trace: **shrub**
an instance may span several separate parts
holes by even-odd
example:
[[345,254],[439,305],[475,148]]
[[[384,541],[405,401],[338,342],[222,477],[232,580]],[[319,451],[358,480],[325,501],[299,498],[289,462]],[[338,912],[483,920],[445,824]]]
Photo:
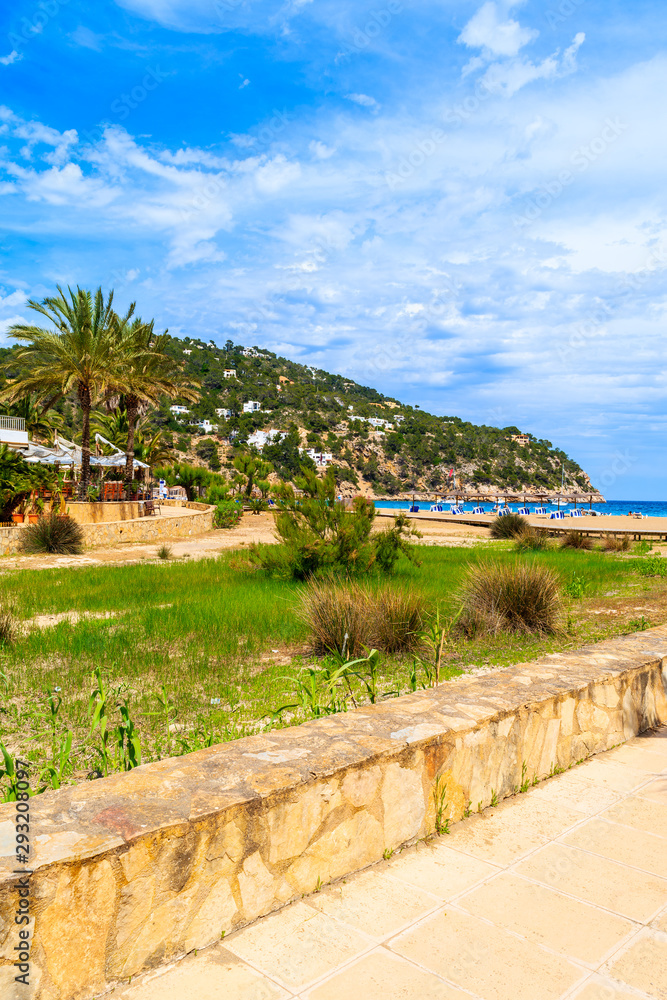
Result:
[[80,554],[83,549],[83,541],[84,535],[81,526],[68,515],[60,515],[53,511],[51,513],[41,516],[37,522],[23,529],[20,546],[22,551],[30,554],[43,553]]
[[163,560],[167,560],[171,557],[172,553],[172,549],[170,545],[163,544],[157,551],[157,555],[159,559]]
[[667,575],[667,560],[660,556],[651,556],[647,558],[635,560],[637,572],[642,576],[647,577],[662,577]]
[[522,515],[511,513],[502,517],[498,516],[491,523],[490,529],[491,537],[501,539],[511,539],[516,538],[523,534],[529,526]]
[[590,550],[592,547],[592,542],[589,536],[584,535],[581,531],[571,530],[565,533],[562,538],[559,546],[564,549],[568,549]]
[[355,498],[352,512],[338,501],[334,474],[331,467],[322,479],[306,469],[295,483],[302,493],[298,497],[290,484],[281,484],[275,491],[277,506],[276,531],[281,543],[277,545],[253,545],[249,551],[252,559],[270,573],[293,579],[306,579],[317,572],[350,574],[367,571],[374,562],[374,543],[370,538],[375,512],[374,504],[362,497]]
[[402,552],[411,562],[419,565],[414,548],[408,541],[408,537],[422,537],[421,532],[414,528],[409,518],[403,511],[394,517],[394,525],[386,528],[375,536],[375,561],[380,570],[389,574],[393,572]]
[[516,539],[515,547],[517,551],[540,551],[545,550],[548,546],[548,532],[542,529],[536,529],[529,525],[525,525],[524,530]]
[[602,548],[606,551],[614,552],[619,551],[628,551],[630,547],[630,538],[624,535],[621,539],[608,535],[603,540]]
[[563,604],[558,576],[550,568],[533,563],[516,562],[504,564],[483,563],[469,568],[468,575],[459,594],[462,608],[459,624],[469,635],[480,631],[495,634],[503,631],[546,634],[554,634],[562,631]]
[[421,641],[420,635],[424,621],[423,599],[419,594],[385,586],[376,590],[358,583],[346,584],[329,581],[312,580],[301,594],[297,614],[309,629],[311,638],[310,646],[313,653],[320,655],[337,652],[344,656],[356,657],[363,654],[364,649],[375,648],[388,653],[408,652],[415,650]]
[[241,519],[243,511],[241,505],[233,501],[225,500],[217,503],[213,519],[213,527],[227,529],[237,525]]

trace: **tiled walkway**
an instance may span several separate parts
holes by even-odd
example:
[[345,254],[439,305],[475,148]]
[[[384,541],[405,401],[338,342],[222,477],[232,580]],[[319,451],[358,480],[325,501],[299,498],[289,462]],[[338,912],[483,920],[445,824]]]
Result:
[[373,868],[315,893],[229,936],[225,941],[113,994],[125,1000],[267,1000],[296,997],[300,1000],[521,1000],[619,1000],[667,998],[667,727],[647,734],[453,827],[452,833],[408,849]]

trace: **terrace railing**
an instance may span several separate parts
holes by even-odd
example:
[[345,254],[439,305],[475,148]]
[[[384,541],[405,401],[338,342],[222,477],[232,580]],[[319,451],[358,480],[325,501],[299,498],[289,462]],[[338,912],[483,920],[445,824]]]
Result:
[[0,415],[0,430],[6,430],[25,431],[25,418],[12,416]]

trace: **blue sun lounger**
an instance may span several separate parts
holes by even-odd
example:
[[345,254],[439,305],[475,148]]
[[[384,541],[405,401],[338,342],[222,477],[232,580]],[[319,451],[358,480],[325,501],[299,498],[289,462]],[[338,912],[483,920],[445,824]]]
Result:
[[563,511],[554,511],[549,515],[550,519],[564,519],[565,517],[565,512]]
[[518,515],[529,515],[531,510],[527,507],[522,507],[517,510]]

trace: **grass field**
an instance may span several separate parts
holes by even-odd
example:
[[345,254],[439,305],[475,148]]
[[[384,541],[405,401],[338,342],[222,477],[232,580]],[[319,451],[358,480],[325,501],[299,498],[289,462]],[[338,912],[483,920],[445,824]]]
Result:
[[[272,719],[274,709],[294,699],[295,686],[289,679],[313,660],[307,656],[307,636],[294,611],[299,585],[273,580],[248,568],[239,555],[231,552],[216,559],[90,568],[16,572],[2,577],[2,599],[24,623],[14,643],[0,648],[0,739],[12,755],[20,754],[33,762],[35,774],[60,754],[61,780],[80,780],[99,769],[101,732],[90,733],[89,698],[95,685],[91,673],[98,667],[107,688],[107,710],[110,730],[120,722],[119,705],[125,703],[141,744],[143,762],[305,719],[309,712],[299,709]],[[569,598],[567,635],[549,639],[521,636],[456,640],[446,659],[446,677],[474,667],[503,666],[667,620],[665,580],[638,575],[638,560],[602,552],[550,551],[520,556],[551,565],[576,597]],[[517,558],[509,542],[500,542],[473,549],[421,547],[421,567],[403,562],[393,580],[396,587],[416,588],[424,595],[428,608],[450,614],[456,610],[456,592],[470,563],[489,558],[504,560]],[[384,657],[380,665],[379,690],[406,693],[414,685],[413,660]],[[367,701],[362,684],[353,687],[356,701]],[[69,616],[57,622],[40,622],[39,616]],[[71,749],[65,753],[68,731],[72,733]],[[416,675],[419,686],[426,681],[424,673]]]

